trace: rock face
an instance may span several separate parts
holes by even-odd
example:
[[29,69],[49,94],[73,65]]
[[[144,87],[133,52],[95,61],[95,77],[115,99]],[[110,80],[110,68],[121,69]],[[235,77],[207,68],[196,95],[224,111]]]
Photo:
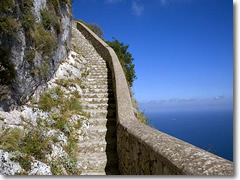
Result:
[[19,164],[19,163],[11,161],[9,157],[9,153],[7,152],[2,151],[4,150],[0,150],[0,174],[3,175],[14,175],[16,173],[20,172],[22,169],[20,165]]
[[66,58],[70,50],[72,17],[71,6],[72,0],[55,0],[51,1],[43,0],[2,0],[0,3],[0,38],[1,36],[0,45],[0,109],[7,111],[28,101],[30,97],[36,89],[44,85],[53,75],[58,67],[59,63]]

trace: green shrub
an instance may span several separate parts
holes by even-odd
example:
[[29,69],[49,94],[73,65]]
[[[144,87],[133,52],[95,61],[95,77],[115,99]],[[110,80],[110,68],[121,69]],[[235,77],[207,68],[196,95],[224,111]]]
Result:
[[77,129],[81,128],[82,127],[82,123],[81,120],[78,119],[76,124],[74,124],[74,128]]
[[49,74],[49,70],[50,72],[49,68],[50,68],[48,64],[49,63],[43,62],[43,63],[40,69],[40,73],[41,77],[44,77],[42,78],[46,80]]
[[133,84],[134,79],[136,79],[137,78],[135,74],[135,68],[134,70],[135,65],[132,63],[134,59],[131,54],[127,51],[129,47],[129,45],[124,45],[124,43],[121,43],[116,39],[114,37],[112,42],[108,41],[107,42],[110,47],[112,47],[115,52],[116,53],[121,64],[127,80],[129,86],[131,87]]
[[66,101],[64,107],[65,105],[65,109],[71,111],[78,112],[82,111],[82,107],[78,100],[79,99],[77,99],[73,97],[70,98],[70,99]]
[[46,152],[48,152],[50,150],[49,143],[50,145],[50,140],[46,137],[45,137],[41,131],[42,130],[36,129],[32,129],[34,130],[30,130],[24,137],[21,146],[21,152],[22,152],[35,157],[35,158],[41,160],[39,159],[44,159]]
[[69,0],[59,0],[60,4],[63,5],[69,4]]
[[88,25],[92,31],[96,33],[99,37],[103,38],[104,33],[102,29],[98,24],[94,23],[89,23]]
[[42,22],[43,25],[46,30],[50,30],[52,25],[54,28],[55,26],[55,29],[58,23],[56,16],[50,11],[46,9],[43,10],[41,10]]
[[71,94],[76,98],[81,98],[81,96],[77,90],[76,90]]
[[45,92],[45,93],[41,95],[39,99],[38,106],[39,108],[45,111],[49,111],[47,112],[51,111],[52,107],[56,107],[57,106],[57,102],[52,96],[50,92]]
[[103,39],[103,37],[104,33],[102,29],[98,24],[94,23],[86,23],[82,20],[78,19],[80,20],[75,20],[78,21],[82,23],[90,29],[97,35],[102,39]]
[[77,154],[78,144],[77,146],[78,139],[77,139],[73,137],[69,136],[68,139],[67,144],[64,148],[64,149],[68,154],[69,156],[70,157],[66,159],[63,165],[65,169],[66,169],[69,174],[79,174],[80,172],[77,166]]
[[62,131],[64,131],[65,127],[67,123],[67,121],[61,114],[57,113],[55,114],[53,114],[52,117],[55,121],[54,128],[56,128]]
[[48,7],[52,7],[50,6],[52,5],[54,9],[56,14],[59,15],[60,15],[59,9],[60,10],[59,0],[48,0],[47,3],[48,3]]
[[24,10],[30,11],[29,10],[33,7],[33,0],[21,0],[22,2],[22,6],[23,4]]
[[38,25],[34,32],[34,40],[37,50],[44,52],[42,53],[48,56],[52,56],[53,51],[57,48],[57,43],[56,38],[54,34],[54,33],[47,31],[42,27],[44,26]]
[[0,15],[0,34],[2,33],[7,37],[9,37],[10,35],[10,37],[15,35],[16,31],[17,27],[18,29],[18,24],[16,20],[15,18],[14,20],[14,18],[10,16],[6,17],[1,17]]
[[0,0],[0,12],[5,13],[10,10],[15,6],[15,4],[14,0]]
[[31,168],[31,160],[32,162],[31,156],[26,154],[27,155],[21,156],[18,160],[18,161],[20,165],[24,170],[29,171]]
[[6,49],[2,46],[0,46],[0,83],[3,84],[10,84],[13,79],[14,79],[16,74],[14,66],[15,65],[10,62],[10,55],[11,51],[8,49]]
[[27,50],[26,53],[26,60],[29,62],[33,62],[33,61],[35,57],[35,50],[31,49],[33,50]]
[[0,132],[0,149],[7,151],[15,151],[19,149],[19,144],[21,140],[23,134],[22,130],[21,130],[17,128],[13,129],[7,129],[2,132]]
[[26,30],[34,29],[35,19],[32,13],[30,12],[32,11],[27,11],[29,12],[24,13],[23,18],[23,26],[25,29]]
[[50,165],[52,174],[55,175],[62,175],[62,168],[60,164],[61,164],[63,163],[59,160],[54,159],[54,161],[53,159]]

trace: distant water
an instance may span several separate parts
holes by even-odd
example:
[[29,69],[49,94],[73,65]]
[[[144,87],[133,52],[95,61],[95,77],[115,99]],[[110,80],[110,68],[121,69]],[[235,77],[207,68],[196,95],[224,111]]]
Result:
[[145,115],[149,116],[150,120],[149,124],[154,126],[154,128],[185,141],[198,147],[202,148],[231,161],[233,161],[233,111],[209,111],[187,112],[168,112],[152,113],[148,113],[145,111]]

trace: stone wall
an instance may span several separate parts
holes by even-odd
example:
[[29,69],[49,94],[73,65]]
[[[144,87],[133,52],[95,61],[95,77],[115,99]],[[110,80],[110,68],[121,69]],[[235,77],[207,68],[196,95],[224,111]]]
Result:
[[154,129],[141,123],[136,120],[133,111],[129,91],[124,73],[115,52],[101,39],[82,23],[78,22],[77,27],[86,38],[91,42],[98,52],[109,64],[113,75],[114,91],[117,108],[117,148],[120,172],[127,175],[147,174],[158,175],[226,175],[233,175],[233,163],[227,160],[205,151],[185,142]]

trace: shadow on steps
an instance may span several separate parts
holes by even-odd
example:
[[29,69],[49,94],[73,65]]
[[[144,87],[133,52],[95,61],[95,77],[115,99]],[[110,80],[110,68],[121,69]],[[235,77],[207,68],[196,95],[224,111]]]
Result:
[[[108,93],[108,98],[109,98],[108,102],[107,115],[107,126],[106,124],[107,130],[105,138],[105,139],[107,143],[106,147],[107,163],[105,169],[106,176],[107,175],[120,175],[119,169],[118,166],[117,145],[116,128],[116,106],[112,106],[112,104],[115,104],[115,100],[114,95],[113,93]],[[108,66],[107,70],[108,72],[108,81],[109,79],[108,88],[108,92],[113,92],[113,86],[112,79],[112,75],[110,70]]]

